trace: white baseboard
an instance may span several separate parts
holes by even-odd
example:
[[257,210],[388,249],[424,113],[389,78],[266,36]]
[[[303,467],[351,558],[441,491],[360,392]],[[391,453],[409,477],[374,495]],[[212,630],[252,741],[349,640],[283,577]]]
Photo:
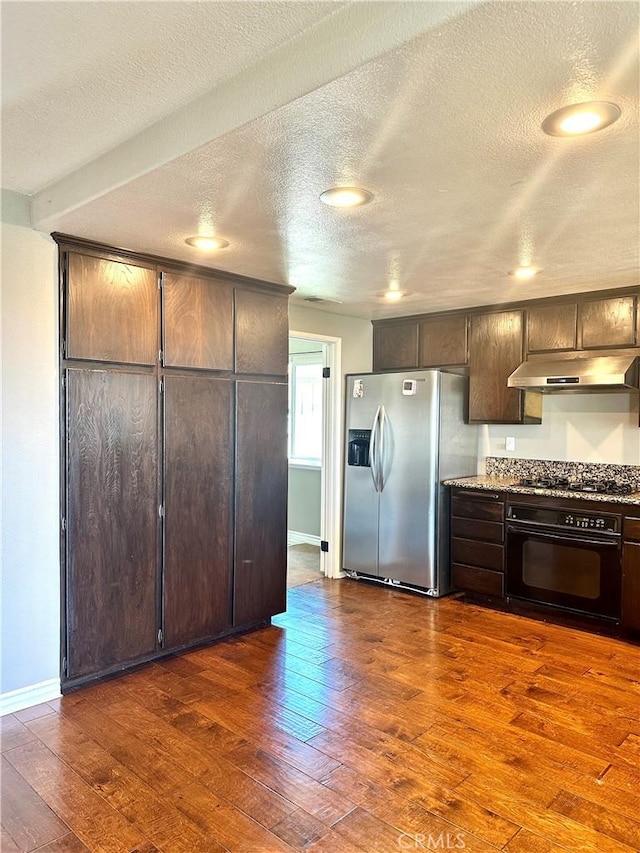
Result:
[[288,538],[287,542],[288,546],[300,544],[308,544],[320,547],[321,541],[320,536],[316,536],[291,530],[288,530]]
[[60,679],[51,679],[39,683],[0,694],[0,716],[15,712],[60,697]]

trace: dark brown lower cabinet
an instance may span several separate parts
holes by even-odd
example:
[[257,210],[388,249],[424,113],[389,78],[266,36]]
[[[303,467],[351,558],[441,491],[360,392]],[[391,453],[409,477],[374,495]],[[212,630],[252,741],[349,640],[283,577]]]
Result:
[[236,395],[236,502],[234,600],[234,626],[257,623],[285,610],[286,605],[287,513],[287,456],[286,439],[287,385],[279,383],[238,381]]
[[640,515],[624,517],[623,525],[622,588],[622,624],[624,628],[640,631]]
[[102,671],[153,653],[158,645],[157,595],[159,579],[157,453],[157,400],[155,375],[75,368],[66,370],[66,449],[69,483],[66,512],[66,573],[67,679],[78,678],[86,674]]
[[232,495],[232,381],[216,378],[171,375],[164,378],[164,513],[165,517],[163,597],[164,648],[172,648],[194,643],[223,632],[231,627]]
[[453,488],[451,502],[451,573],[452,585],[457,589],[499,598],[504,597],[504,497],[501,493],[477,492]]

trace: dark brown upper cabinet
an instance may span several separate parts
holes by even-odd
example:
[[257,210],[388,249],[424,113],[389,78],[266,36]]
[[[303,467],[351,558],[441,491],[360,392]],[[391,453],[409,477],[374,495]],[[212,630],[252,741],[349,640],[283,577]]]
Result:
[[235,298],[236,328],[236,372],[247,374],[259,374],[279,376],[287,375],[288,364],[288,298],[274,294],[236,289]]
[[164,470],[165,511],[164,516],[164,649],[174,648],[215,636],[231,626],[232,493],[233,455],[232,412],[233,386],[231,381],[204,376],[165,375],[164,420],[165,425]]
[[416,369],[419,365],[418,356],[418,321],[409,319],[404,322],[374,325],[373,334],[373,371]]
[[554,303],[547,305],[538,305],[528,308],[527,329],[527,351],[531,353],[575,350],[577,343],[577,303],[561,304]]
[[523,311],[515,310],[471,316],[469,350],[469,420],[473,422],[492,423],[541,423],[541,408],[540,395],[526,395],[520,390],[507,387],[507,378],[523,360]]
[[154,653],[157,647],[159,563],[158,544],[159,521],[158,474],[157,382],[153,375],[110,370],[68,369],[66,373],[66,451],[68,475],[65,590],[67,677],[73,679],[99,671],[105,672]]
[[636,332],[635,299],[632,295],[622,297],[606,298],[585,302],[580,305],[579,320],[580,343],[583,349],[592,349],[629,347],[636,345]]
[[66,339],[66,358],[146,365],[155,364],[158,356],[157,281],[155,269],[73,252],[69,252],[67,258],[66,281],[67,294]]
[[162,272],[163,323],[163,364],[167,366],[228,371],[233,371],[233,284],[212,278],[199,278],[171,272]]
[[287,413],[287,386],[282,383],[244,381],[236,382],[236,419],[237,441],[236,464],[234,609],[234,625],[247,625],[261,622],[286,609],[287,512],[287,485],[288,469],[286,439]]
[[467,348],[467,315],[455,315],[450,317],[438,317],[422,320],[419,325],[419,367],[462,366],[467,364],[468,357]]

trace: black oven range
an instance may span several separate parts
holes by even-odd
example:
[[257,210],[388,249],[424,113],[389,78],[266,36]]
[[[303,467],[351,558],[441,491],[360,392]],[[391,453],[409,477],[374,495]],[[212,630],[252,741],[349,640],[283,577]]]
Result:
[[599,505],[590,501],[563,500],[559,498],[543,497],[537,503],[533,497],[518,501],[519,496],[512,494],[506,508],[506,563],[505,590],[507,597],[535,604],[544,605],[615,622],[620,620],[622,570],[621,565],[621,543],[622,515],[610,510],[617,508],[614,504]]

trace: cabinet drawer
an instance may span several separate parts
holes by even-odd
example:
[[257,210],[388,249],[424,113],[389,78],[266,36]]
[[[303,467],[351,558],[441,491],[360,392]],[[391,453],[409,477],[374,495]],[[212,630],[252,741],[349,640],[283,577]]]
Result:
[[501,572],[503,571],[503,559],[504,549],[502,545],[459,538],[453,538],[451,542],[451,553],[453,562],[495,570]]
[[504,597],[504,592],[503,575],[499,572],[482,569],[478,569],[454,563],[452,566],[452,574],[451,578],[453,587],[465,591],[474,592],[501,597]]
[[453,517],[451,523],[451,532],[454,537],[460,537],[464,539],[471,539],[488,541],[502,544],[504,540],[504,525],[500,522],[463,518]]
[[496,521],[503,521],[504,506],[503,502],[486,498],[470,497],[454,495],[451,504],[451,512],[453,516]]
[[623,533],[625,539],[640,540],[640,517],[625,517],[623,524]]

